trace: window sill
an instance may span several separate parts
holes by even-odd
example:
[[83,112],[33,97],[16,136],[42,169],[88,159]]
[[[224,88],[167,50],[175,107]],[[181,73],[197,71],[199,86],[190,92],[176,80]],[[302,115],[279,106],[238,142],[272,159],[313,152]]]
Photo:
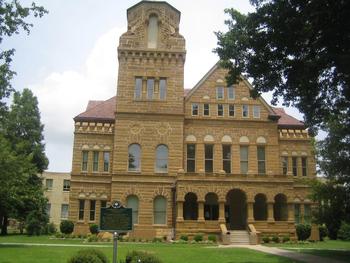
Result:
[[141,171],[127,171],[128,173],[133,174],[141,174]]
[[152,224],[152,226],[157,227],[166,227],[169,225],[165,224]]

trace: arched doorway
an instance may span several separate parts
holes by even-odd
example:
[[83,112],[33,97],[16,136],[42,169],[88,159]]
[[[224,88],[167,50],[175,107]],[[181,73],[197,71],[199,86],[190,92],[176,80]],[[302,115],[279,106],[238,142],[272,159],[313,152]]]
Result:
[[233,230],[244,230],[246,229],[247,221],[247,210],[246,197],[245,193],[241,190],[237,189],[233,189],[228,192],[228,193],[226,197],[226,203],[225,212],[226,220],[230,229]]

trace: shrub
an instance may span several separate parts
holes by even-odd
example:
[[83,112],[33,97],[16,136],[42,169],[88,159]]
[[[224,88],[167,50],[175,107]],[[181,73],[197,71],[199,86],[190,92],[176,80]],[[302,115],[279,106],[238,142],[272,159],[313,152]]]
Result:
[[328,236],[328,231],[326,226],[322,225],[318,227],[320,228],[319,229],[320,241],[323,241],[326,236]]
[[108,263],[108,260],[104,253],[101,252],[101,251],[94,249],[85,249],[79,251],[68,260],[67,263]]
[[152,241],[153,243],[157,243],[162,242],[162,239],[157,237],[154,237]]
[[338,238],[345,241],[350,241],[350,224],[345,223],[347,222],[343,222],[342,221],[341,226],[338,232]]
[[290,241],[290,237],[288,236],[283,236],[282,238],[282,242],[285,243]]
[[88,235],[87,241],[90,242],[98,242],[99,240],[99,238],[95,235],[90,235],[89,237]]
[[33,211],[29,213],[26,219],[26,230],[28,235],[39,235],[43,232],[45,232],[46,227],[48,220],[47,215],[45,214],[40,213],[40,211]]
[[187,241],[188,241],[188,236],[186,235],[181,235],[180,240]]
[[145,263],[162,263],[162,261],[154,255],[150,254],[146,252],[140,251],[132,251],[127,253],[125,263],[136,263],[140,262]]
[[60,224],[60,229],[61,233],[67,234],[71,234],[73,232],[74,228],[74,223],[72,221],[68,220],[63,220]]
[[264,243],[269,243],[270,242],[270,238],[268,236],[264,236],[262,239]]
[[49,223],[49,225],[48,223],[46,227],[47,231],[47,234],[55,234],[57,231],[57,229],[54,223]]
[[89,229],[92,235],[93,234],[97,234],[99,232],[99,228],[97,224],[90,224]]
[[216,243],[217,241],[217,236],[215,235],[208,235],[208,240],[213,242]]
[[203,235],[202,234],[198,234],[194,236],[193,240],[197,242],[203,241]]
[[303,241],[308,239],[311,233],[311,226],[306,224],[298,224],[296,227],[296,231],[298,239],[298,240]]
[[273,235],[275,236],[272,236],[271,240],[276,243],[280,243],[278,242],[280,241],[278,236],[277,235]]

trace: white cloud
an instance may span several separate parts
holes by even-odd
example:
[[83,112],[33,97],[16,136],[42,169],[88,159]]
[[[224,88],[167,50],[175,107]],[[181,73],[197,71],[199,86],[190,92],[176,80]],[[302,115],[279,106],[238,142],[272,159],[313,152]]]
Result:
[[70,171],[72,152],[73,133],[74,125],[72,118],[84,110],[87,104],[88,100],[104,100],[116,95],[117,65],[117,49],[119,37],[125,29],[113,28],[98,39],[87,58],[86,62],[81,71],[71,70],[67,70],[63,72],[53,72],[46,77],[42,82],[30,85],[30,88],[38,98],[42,121],[45,127],[46,152],[51,162],[48,170],[57,171]]

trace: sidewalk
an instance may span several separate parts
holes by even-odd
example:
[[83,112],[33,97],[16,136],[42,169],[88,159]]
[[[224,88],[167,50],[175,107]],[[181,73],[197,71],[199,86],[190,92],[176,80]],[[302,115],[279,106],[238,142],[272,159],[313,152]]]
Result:
[[300,253],[288,250],[286,250],[274,247],[270,247],[259,245],[220,245],[219,248],[234,248],[232,247],[246,248],[266,253],[285,257],[299,261],[303,262],[314,263],[345,263],[342,261],[334,260],[334,259],[317,256],[313,255]]

